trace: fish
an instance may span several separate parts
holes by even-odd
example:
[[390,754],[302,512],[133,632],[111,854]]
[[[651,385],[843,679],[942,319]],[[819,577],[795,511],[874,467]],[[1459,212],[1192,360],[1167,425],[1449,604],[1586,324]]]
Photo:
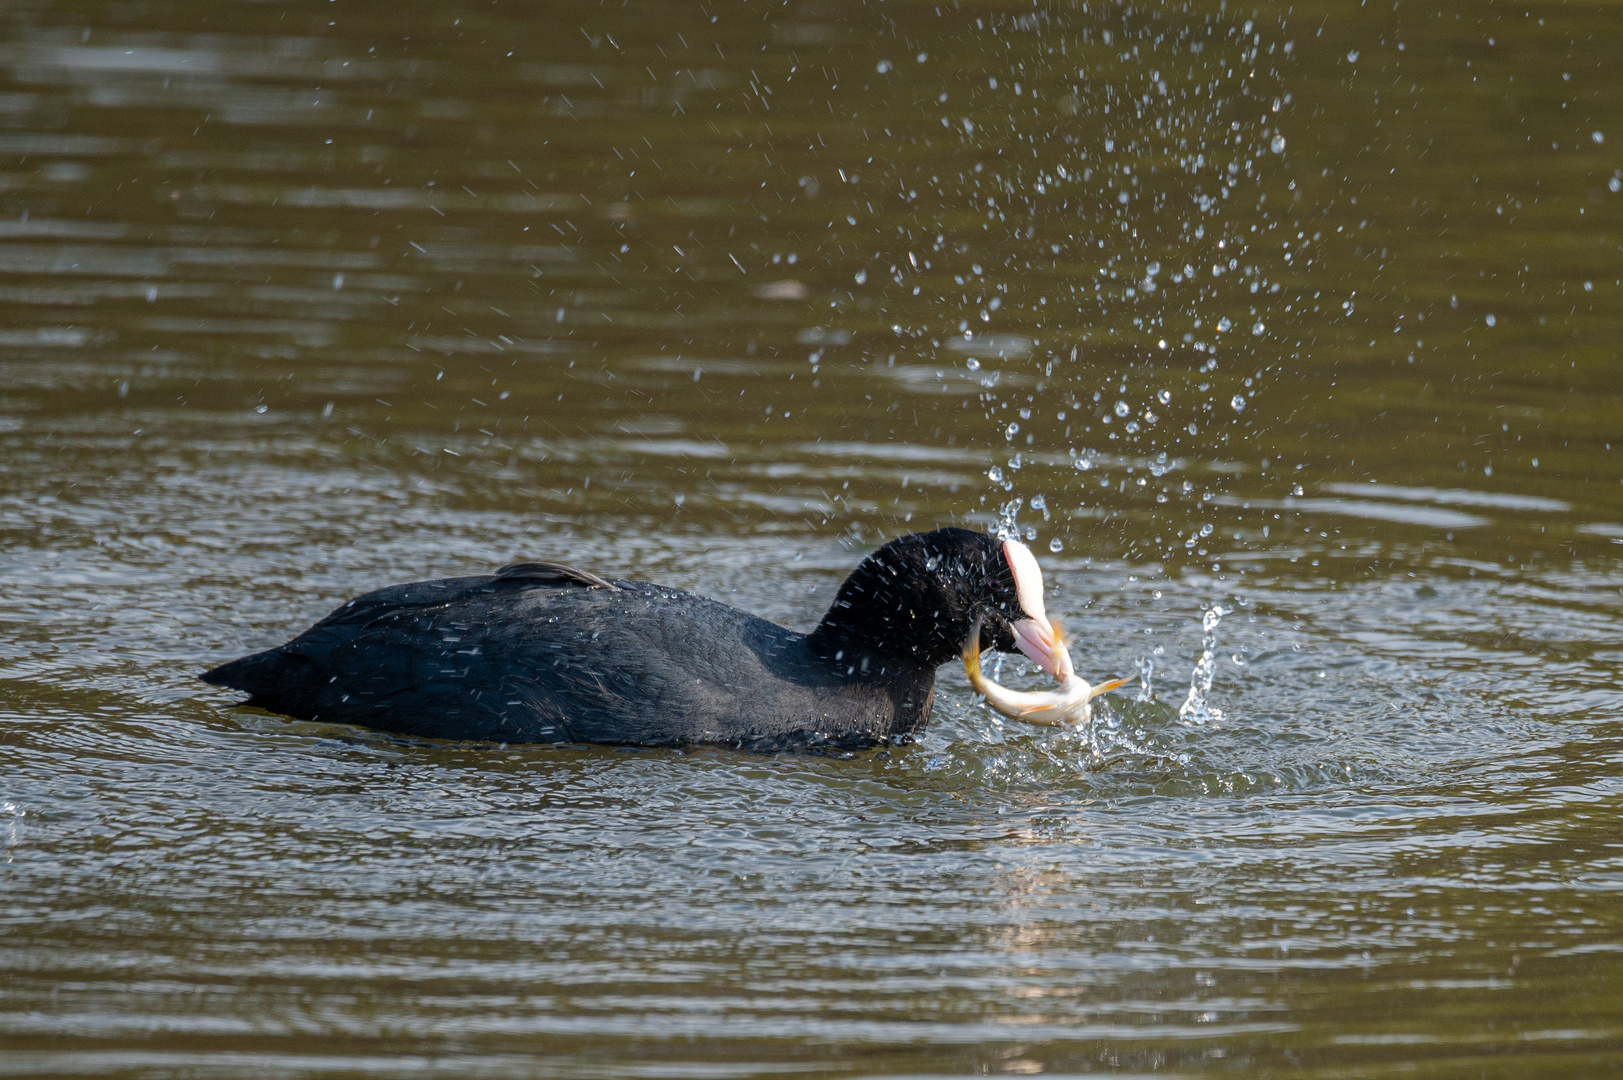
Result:
[[[1060,667],[1067,673],[1056,691],[1026,692],[1010,690],[983,675],[980,664],[980,621],[976,620],[961,652],[967,675],[972,686],[994,710],[1006,717],[1039,726],[1073,726],[1086,723],[1091,719],[1091,699],[1125,685],[1131,679],[1119,678],[1094,686],[1075,674],[1068,662]],[[1061,651],[1065,649],[1063,629],[1056,619],[1054,623],[1056,644]]]

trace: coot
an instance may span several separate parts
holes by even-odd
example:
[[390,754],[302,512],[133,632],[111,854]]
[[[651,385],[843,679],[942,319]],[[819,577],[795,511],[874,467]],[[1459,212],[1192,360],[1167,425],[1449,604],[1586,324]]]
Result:
[[407,735],[511,743],[578,742],[656,746],[722,744],[751,749],[856,748],[885,741],[906,741],[925,726],[933,704],[935,668],[957,657],[978,618],[981,648],[1023,652],[1057,680],[1071,675],[1071,660],[1043,611],[1041,570],[1025,545],[957,527],[894,539],[864,560],[844,582],[820,624],[805,636],[710,599],[646,582],[605,578],[550,562],[520,563],[488,575],[396,585],[354,598],[289,643],[215,667],[200,678],[251,694],[245,704],[303,719],[353,724]]

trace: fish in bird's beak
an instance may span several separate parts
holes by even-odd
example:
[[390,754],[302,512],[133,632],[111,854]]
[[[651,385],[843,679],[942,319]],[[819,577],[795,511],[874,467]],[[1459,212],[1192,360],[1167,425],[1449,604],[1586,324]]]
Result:
[[986,677],[981,669],[979,646],[981,622],[977,618],[963,648],[962,654],[968,679],[973,687],[995,711],[1006,717],[1039,726],[1071,726],[1087,723],[1091,718],[1091,699],[1126,684],[1128,679],[1115,679],[1095,687],[1073,674],[1062,681],[1059,690],[1033,693],[1010,690]]
[[1033,554],[1022,542],[1011,539],[1004,542],[1003,553],[1012,575],[1018,602],[1024,617],[1013,621],[1012,628],[1018,649],[1059,683],[1064,683],[1075,673],[1063,636],[1047,618],[1044,610],[1042,573]]

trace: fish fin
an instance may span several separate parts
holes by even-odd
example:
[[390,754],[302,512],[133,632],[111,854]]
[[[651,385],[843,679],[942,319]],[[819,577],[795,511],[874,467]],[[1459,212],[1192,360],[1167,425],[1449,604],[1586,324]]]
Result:
[[1096,697],[1105,693],[1118,689],[1131,681],[1130,677],[1111,680],[1098,686],[1092,688],[1089,697]]

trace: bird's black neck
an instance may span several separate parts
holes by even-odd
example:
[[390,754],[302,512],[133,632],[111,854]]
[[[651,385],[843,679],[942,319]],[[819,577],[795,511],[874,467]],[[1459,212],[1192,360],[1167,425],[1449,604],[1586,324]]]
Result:
[[844,582],[818,627],[808,636],[807,645],[814,653],[831,659],[840,654],[908,661],[931,670],[957,656],[974,618],[974,598],[987,591],[988,576],[997,574],[997,548],[983,534],[948,528],[931,534],[906,536],[886,545],[864,560]]

